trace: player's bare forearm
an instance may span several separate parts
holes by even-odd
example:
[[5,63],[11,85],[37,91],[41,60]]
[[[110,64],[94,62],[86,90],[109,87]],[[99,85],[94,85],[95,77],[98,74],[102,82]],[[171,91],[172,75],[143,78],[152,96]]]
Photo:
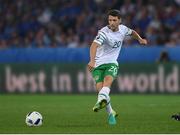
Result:
[[90,62],[88,63],[88,67],[89,71],[92,71],[95,65],[95,58],[98,45],[97,43],[93,42],[90,48]]
[[90,48],[90,61],[95,61],[96,52],[98,45],[97,43],[93,42]]
[[147,40],[142,38],[141,37],[134,29],[132,32],[132,37],[137,40],[138,40],[140,44],[142,44],[146,45],[147,44]]

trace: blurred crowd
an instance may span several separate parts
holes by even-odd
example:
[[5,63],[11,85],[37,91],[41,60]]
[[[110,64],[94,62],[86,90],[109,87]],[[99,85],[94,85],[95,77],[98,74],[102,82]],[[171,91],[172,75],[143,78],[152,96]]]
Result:
[[[117,9],[121,11],[122,17],[122,23],[131,28],[136,30],[142,37],[146,37],[150,45],[155,46],[155,45],[162,46],[175,46],[180,45],[180,0],[0,0],[0,48],[25,48],[32,47],[30,48],[38,47],[36,48],[47,47],[88,47],[91,43],[96,35],[98,30],[106,25],[107,25],[107,18],[106,14],[109,9]],[[127,36],[125,43],[126,46],[138,45],[136,41]]]

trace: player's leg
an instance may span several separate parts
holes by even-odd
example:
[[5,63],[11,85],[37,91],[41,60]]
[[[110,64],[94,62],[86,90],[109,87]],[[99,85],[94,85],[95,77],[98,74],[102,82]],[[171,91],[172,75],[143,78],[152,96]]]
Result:
[[97,112],[99,110],[107,106],[107,111],[110,113],[114,112],[113,111],[110,103],[110,99],[109,95],[110,91],[110,88],[114,79],[117,75],[117,68],[118,66],[114,64],[105,64],[98,67],[93,70],[93,78],[95,79],[96,83],[97,90],[99,91],[98,96],[98,100],[94,107],[93,106],[93,111]]
[[[104,79],[103,83],[103,87],[108,87],[106,88],[108,92],[109,93],[110,93],[110,88],[113,82],[117,76],[118,72],[118,67],[119,69],[118,65],[114,64],[108,64],[107,63],[106,68],[104,75],[105,76]],[[113,113],[114,113],[113,109],[112,109],[110,101],[110,97],[109,97],[109,101],[106,107],[106,109],[108,113],[108,114]],[[107,95],[109,96],[109,94]]]
[[[98,92],[98,98],[97,102],[93,108],[93,111],[97,112],[99,110],[105,107],[106,107],[107,104],[109,104],[108,106],[110,106],[110,103],[109,105],[110,100],[109,95],[110,90],[109,88],[111,85],[113,81],[113,78],[111,74],[109,72],[111,71],[107,71],[105,70],[109,69],[112,65],[113,64],[104,64],[99,67],[95,68],[92,73],[93,75],[94,80],[95,78],[96,84],[96,88]],[[105,75],[105,71],[106,71],[106,72],[106,76],[103,75]],[[109,108],[111,107],[107,107]],[[111,109],[107,109],[109,110]]]
[[92,75],[96,83],[96,89],[98,93],[98,98],[96,103],[93,108],[94,113],[95,112],[99,112],[97,111],[103,108],[104,106],[105,108],[103,97],[104,99],[103,95],[99,95],[99,91],[100,91],[103,85],[103,79],[104,71],[103,66],[101,66],[96,68],[92,71]]
[[112,108],[109,94],[110,92],[110,87],[112,84],[113,80],[114,80],[112,76],[109,75],[105,77],[104,80],[103,86],[102,90],[103,88],[106,89],[108,96],[107,105],[106,106],[106,110],[108,114],[108,123],[111,125],[115,125],[116,123],[116,118],[115,120],[116,114],[116,113]]
[[96,112],[97,112],[101,109],[105,107],[106,107],[106,106],[108,102],[107,98],[108,100],[109,98],[106,94],[102,93],[101,89],[102,91],[103,82],[100,82],[96,84],[96,86],[98,93],[98,98],[96,103],[93,108],[93,111]]
[[[106,109],[109,114],[113,114],[113,116],[117,116],[116,112],[112,109],[110,102],[110,96],[109,98],[110,88],[112,83],[117,74],[117,68],[118,66],[114,64],[106,64],[104,65],[103,65],[99,67],[94,69],[92,73],[93,74],[93,78],[94,78],[96,82],[96,88],[98,93],[99,91],[98,96],[98,100],[94,107],[93,106],[93,111],[97,112],[99,110],[105,107],[106,107]],[[115,68],[111,68],[113,67],[115,66]],[[105,71],[107,72],[104,72]]]
[[109,76],[105,76],[103,84],[103,87],[100,92],[102,93],[108,97],[107,100],[106,110],[108,114],[108,122],[111,126],[112,125],[116,124],[116,121],[115,116],[116,118],[116,113],[112,108],[109,94],[110,92],[110,88],[114,79],[111,75],[107,75]]
[[95,70],[94,71],[93,75],[96,81],[96,87],[99,92],[98,95],[98,102],[101,102],[102,108],[106,106],[109,101],[110,97],[109,99],[109,93],[110,91],[109,87],[110,87],[113,81],[113,77],[112,79],[111,75],[107,75],[110,74],[106,71],[107,69],[107,67],[112,66],[108,64],[104,64],[102,65]]
[[103,83],[104,82],[97,82],[96,85],[96,89],[98,94],[98,98],[96,103],[93,108],[94,113],[95,112],[99,112],[97,111],[99,110],[103,107],[101,107],[102,102],[100,105],[99,97],[100,99],[99,95],[99,91],[102,89]]
[[109,94],[110,92],[110,88],[112,84],[114,79],[111,75],[106,75],[108,76],[105,76],[103,84],[102,93],[106,93],[108,97],[107,103],[106,110],[108,113],[108,114],[113,113],[113,110],[110,102],[110,98]]
[[100,94],[105,101],[106,99],[105,103],[106,101],[106,105],[108,105],[110,101],[109,92],[110,94],[110,88],[113,81],[113,80],[112,76],[109,75],[104,77],[102,89],[99,91],[99,96]]
[[103,81],[101,82],[96,83],[96,90],[98,94],[101,89],[102,89],[103,85]]
[[[105,75],[103,83],[103,88],[105,89],[107,90],[105,91],[109,91],[105,93],[108,93],[108,97],[109,96],[110,90],[110,88],[114,80],[117,76],[118,66],[114,64],[108,64],[105,72]],[[106,110],[108,114],[109,118],[108,116],[108,120],[109,124],[116,124],[116,119],[114,118],[118,115],[117,114],[112,108],[110,100],[110,97],[109,97],[107,106],[106,105]]]

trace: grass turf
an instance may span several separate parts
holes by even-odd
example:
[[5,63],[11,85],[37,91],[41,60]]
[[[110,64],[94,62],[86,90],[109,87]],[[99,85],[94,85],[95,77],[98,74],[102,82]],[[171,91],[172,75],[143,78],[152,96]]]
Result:
[[[108,125],[107,120],[107,115],[104,109],[96,114],[91,110],[96,101],[96,95],[0,95],[0,133],[66,133],[121,133],[142,133],[146,134],[151,133],[180,133],[180,121],[176,121],[171,119],[171,115],[174,113],[180,112],[180,96],[176,95],[111,95],[111,99],[113,107],[119,114],[117,121],[117,125],[113,126]],[[42,127],[30,127],[26,126],[25,121],[25,117],[27,113],[34,110],[39,111],[43,115],[44,121]]]

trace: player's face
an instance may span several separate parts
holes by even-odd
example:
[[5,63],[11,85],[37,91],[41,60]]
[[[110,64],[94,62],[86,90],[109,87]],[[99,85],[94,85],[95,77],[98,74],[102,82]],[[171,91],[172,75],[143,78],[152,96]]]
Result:
[[108,20],[109,26],[112,31],[117,31],[118,30],[118,26],[119,26],[121,20],[120,19],[119,20],[117,16],[113,16],[109,15]]

